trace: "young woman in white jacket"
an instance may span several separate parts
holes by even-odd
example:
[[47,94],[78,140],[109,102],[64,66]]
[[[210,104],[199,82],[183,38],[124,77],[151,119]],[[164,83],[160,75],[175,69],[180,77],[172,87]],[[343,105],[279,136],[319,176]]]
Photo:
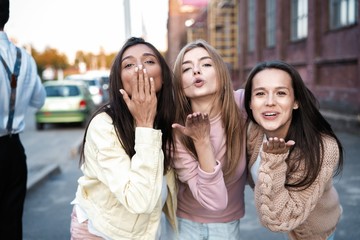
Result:
[[159,51],[151,44],[140,38],[130,38],[121,49],[113,63],[110,75],[109,102],[100,108],[94,115],[86,129],[83,144],[83,150],[81,156],[81,169],[84,175],[79,178],[76,197],[72,203],[74,207],[71,220],[71,239],[159,239],[161,232],[160,221],[163,210],[166,214],[171,225],[176,229],[175,211],[176,207],[176,194],[174,174],[171,165],[171,149],[173,149],[173,139],[171,125],[174,116],[172,112],[174,108],[172,78],[172,73]]

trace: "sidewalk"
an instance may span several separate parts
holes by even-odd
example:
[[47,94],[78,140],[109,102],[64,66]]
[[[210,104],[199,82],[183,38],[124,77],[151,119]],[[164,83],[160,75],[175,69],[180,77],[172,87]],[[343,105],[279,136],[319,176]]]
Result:
[[58,174],[61,172],[59,164],[51,163],[47,165],[38,165],[33,166],[32,164],[28,164],[28,171],[27,190],[28,192],[32,190],[37,186],[44,180],[46,179],[53,174]]
[[320,111],[324,117],[328,120],[334,130],[346,131],[351,133],[360,134],[360,114],[356,115],[344,114],[332,111],[326,110],[320,110]]
[[[27,191],[29,192],[36,188],[38,186],[49,177],[53,175],[59,174],[61,173],[61,169],[59,163],[47,163],[49,164],[38,163],[35,161],[27,161],[28,169]],[[73,158],[77,157],[79,153],[80,138],[79,140],[75,140],[70,150],[69,151],[69,155]]]

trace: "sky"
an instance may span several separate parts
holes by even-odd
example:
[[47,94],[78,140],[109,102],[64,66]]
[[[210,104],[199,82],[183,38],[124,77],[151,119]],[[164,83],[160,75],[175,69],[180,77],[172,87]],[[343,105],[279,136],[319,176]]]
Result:
[[[117,52],[126,40],[125,31],[124,4],[123,0],[15,0],[10,0],[10,18],[8,22],[5,26],[5,31],[11,39],[21,46],[28,45],[32,45],[36,50],[41,52],[47,47],[55,48],[61,53],[66,54],[71,63],[75,57],[75,53],[80,50],[97,54],[99,53],[101,48],[107,53]],[[162,51],[167,50],[166,29],[168,14],[168,0],[130,0],[131,6],[131,36],[142,36],[144,29],[147,35],[146,39]],[[145,29],[141,24],[143,21]]]

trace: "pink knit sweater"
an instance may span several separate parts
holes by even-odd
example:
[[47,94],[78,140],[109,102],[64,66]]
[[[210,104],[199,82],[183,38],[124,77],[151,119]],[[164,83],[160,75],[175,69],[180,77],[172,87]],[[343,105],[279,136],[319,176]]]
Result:
[[[246,153],[241,154],[241,158],[235,173],[226,183],[224,179],[222,168],[223,164],[228,160],[226,157],[226,147],[225,130],[222,124],[221,116],[219,115],[210,119],[211,131],[210,129],[211,142],[218,165],[215,167],[214,172],[210,173],[205,172],[200,168],[198,160],[194,158],[178,140],[175,159],[175,167],[178,178],[178,183],[179,189],[178,193],[177,216],[183,218],[202,223],[221,223],[233,221],[242,218],[245,212],[244,191],[247,176],[246,165]],[[243,104],[244,90],[237,90],[234,94],[236,103],[243,109]],[[243,139],[245,150],[245,133]]]
[[[261,152],[261,160],[258,177],[258,181],[255,186],[250,174],[249,179],[250,185],[254,188],[255,196],[255,203],[257,211],[261,224],[275,232],[287,232],[291,240],[320,240],[325,239],[333,233],[339,220],[342,211],[337,192],[334,187],[332,181],[333,173],[338,163],[339,155],[337,144],[335,140],[329,137],[323,137],[324,145],[323,165],[319,174],[315,181],[311,186],[304,190],[298,191],[294,191],[285,187],[285,179],[287,168],[285,160],[289,154],[270,154]],[[248,132],[247,146],[249,163],[248,168],[249,170],[254,163],[259,153],[261,145],[263,141],[264,133],[258,125],[250,124],[250,128]],[[292,182],[304,175],[302,166],[289,180]]]

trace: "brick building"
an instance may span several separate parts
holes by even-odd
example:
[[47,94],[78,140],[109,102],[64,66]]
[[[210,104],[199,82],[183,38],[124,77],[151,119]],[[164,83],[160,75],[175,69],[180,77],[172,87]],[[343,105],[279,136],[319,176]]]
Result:
[[207,4],[207,0],[169,0],[169,6],[168,29],[168,48],[166,57],[171,67],[175,60],[177,55],[182,47],[188,42],[187,33],[189,30],[186,25],[190,26],[192,20],[196,18],[200,15],[202,11],[206,10]]
[[[297,68],[307,85],[314,93],[320,102],[322,109],[360,117],[360,26],[359,22],[360,10],[359,0],[208,0],[208,4],[195,12],[182,14],[182,19],[174,24],[174,5],[182,6],[182,0],[169,0],[169,6],[173,6],[173,10],[169,12],[169,27],[168,44],[170,53],[167,57],[172,63],[180,49],[187,42],[197,38],[203,38],[216,48],[227,62],[232,74],[235,88],[242,86],[250,69],[258,62],[265,60],[277,59],[286,61],[293,65]],[[193,22],[186,27],[185,22]]]

